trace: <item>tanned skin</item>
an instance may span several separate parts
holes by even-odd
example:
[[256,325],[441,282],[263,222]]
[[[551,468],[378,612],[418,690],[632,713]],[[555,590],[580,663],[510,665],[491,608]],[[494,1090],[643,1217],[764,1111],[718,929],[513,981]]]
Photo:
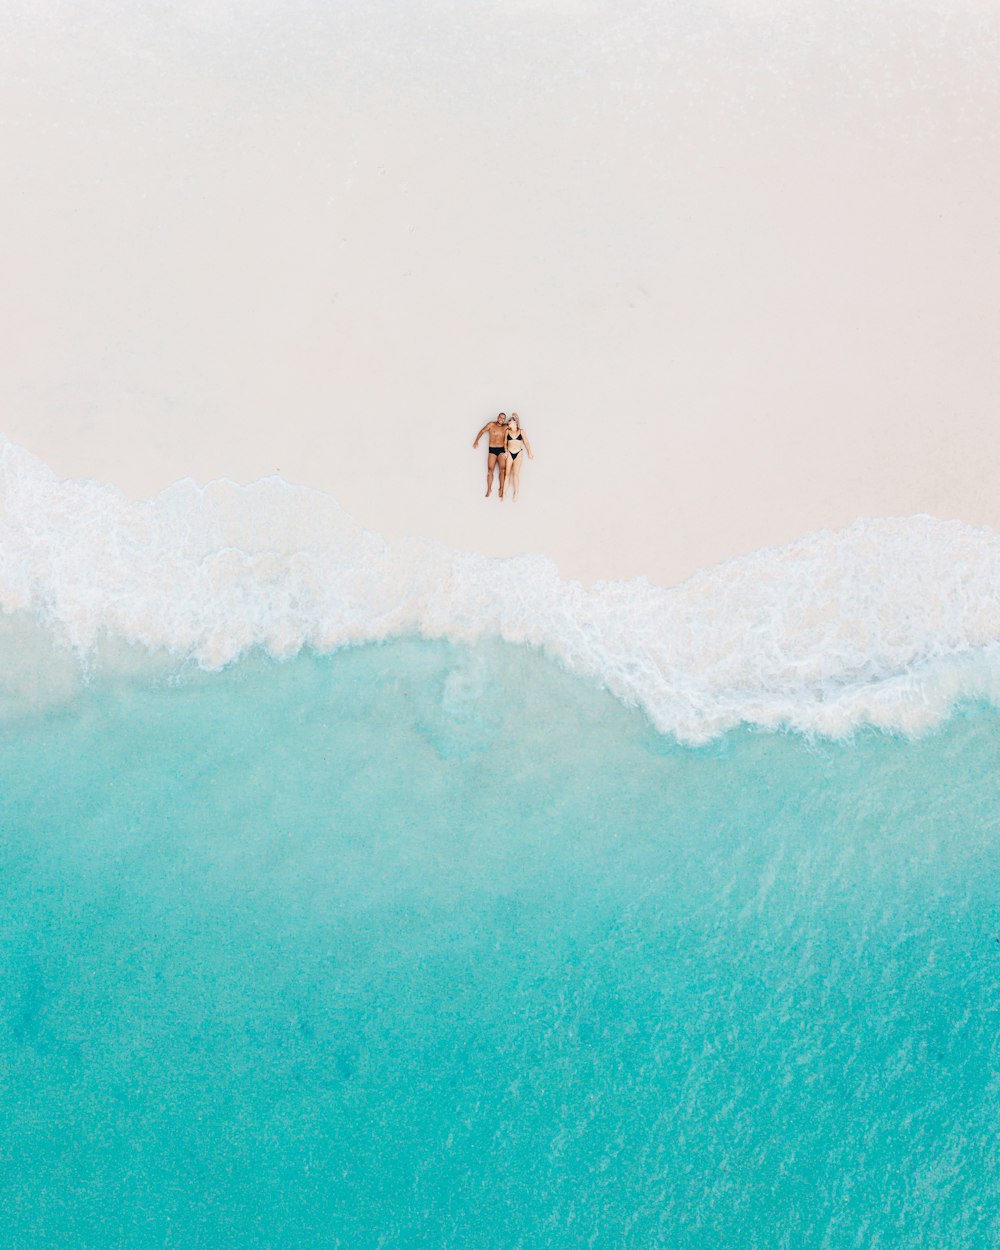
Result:
[[[513,500],[517,501],[519,486],[519,478],[523,460],[521,454],[513,458],[510,453],[510,442],[507,445],[505,482],[513,487]],[[523,445],[519,447],[515,445],[515,450],[523,450],[529,459],[533,459],[533,453],[526,433],[520,425],[518,414],[512,413],[505,430],[509,439],[520,434],[523,440]]]
[[486,498],[492,493],[494,470],[498,470],[499,482],[499,498],[503,501],[507,467],[506,442],[506,428],[508,419],[505,413],[500,412],[496,419],[483,426],[473,442],[473,448],[477,447],[484,433],[489,432]]

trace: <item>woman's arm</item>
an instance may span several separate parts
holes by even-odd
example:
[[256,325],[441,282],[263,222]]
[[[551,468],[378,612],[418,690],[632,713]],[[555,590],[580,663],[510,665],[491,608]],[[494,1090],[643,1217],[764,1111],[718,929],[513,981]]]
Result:
[[527,453],[529,458],[533,458],[533,455],[529,440],[522,426],[521,433]]

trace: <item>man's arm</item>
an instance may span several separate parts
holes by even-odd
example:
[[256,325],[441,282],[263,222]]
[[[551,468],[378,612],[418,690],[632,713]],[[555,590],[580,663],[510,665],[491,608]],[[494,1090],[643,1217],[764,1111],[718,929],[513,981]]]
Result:
[[473,448],[477,447],[480,440],[485,432],[489,429],[492,422],[485,424],[478,433],[473,443]]

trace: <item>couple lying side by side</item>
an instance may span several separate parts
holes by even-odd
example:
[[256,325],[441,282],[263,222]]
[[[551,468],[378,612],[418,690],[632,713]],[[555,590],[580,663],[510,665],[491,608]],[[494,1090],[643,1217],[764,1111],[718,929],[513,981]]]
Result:
[[519,478],[522,462],[520,458],[522,451],[532,460],[533,454],[527,436],[521,427],[517,413],[512,413],[509,419],[502,411],[495,420],[484,425],[475,438],[473,448],[477,447],[484,434],[488,432],[487,486],[486,497],[492,493],[494,468],[499,472],[499,498],[503,501],[506,486],[510,483],[514,500],[518,498]]

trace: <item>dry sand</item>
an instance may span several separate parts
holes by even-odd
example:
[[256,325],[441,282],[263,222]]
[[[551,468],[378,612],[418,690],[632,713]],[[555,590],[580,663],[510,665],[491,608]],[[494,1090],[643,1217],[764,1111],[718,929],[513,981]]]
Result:
[[[811,27],[742,16],[703,33],[626,23],[655,20],[642,6],[523,5],[499,44],[487,9],[457,26],[434,4],[441,25],[418,48],[380,7],[334,31],[319,9],[286,11],[259,0],[249,26],[221,10],[211,22],[186,4],[158,16],[111,2],[86,24],[59,2],[45,16],[18,7],[0,21],[0,151],[9,193],[0,198],[0,430],[66,476],[98,478],[143,497],[184,476],[250,481],[271,473],[330,492],[360,521],[391,539],[411,532],[498,556],[541,551],[582,581],[642,575],[669,584],[710,563],[864,516],[927,513],[1000,528],[1000,299],[997,20],[970,0],[954,24],[930,28],[906,3],[858,30],[831,3],[810,5]],[[500,408],[519,410],[535,449],[517,505],[483,500],[485,449],[471,451],[475,431]]]

